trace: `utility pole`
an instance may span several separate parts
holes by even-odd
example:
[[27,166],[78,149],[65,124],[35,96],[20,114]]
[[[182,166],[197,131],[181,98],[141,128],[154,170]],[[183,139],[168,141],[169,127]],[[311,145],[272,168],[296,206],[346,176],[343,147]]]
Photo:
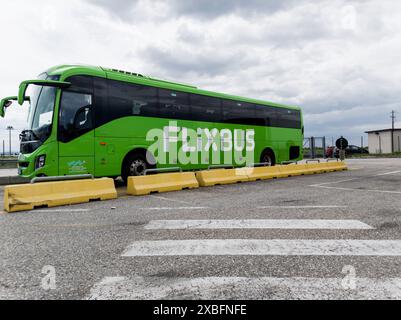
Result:
[[4,159],[5,155],[5,142],[3,138],[3,151],[2,156]]
[[394,152],[394,135],[395,123],[396,115],[395,117],[395,113],[394,109],[391,113],[392,124],[391,137],[391,150],[393,154]]
[[9,132],[9,153],[11,157],[12,153],[11,140],[11,134],[12,130],[13,130],[15,129],[11,126],[8,126],[7,129]]

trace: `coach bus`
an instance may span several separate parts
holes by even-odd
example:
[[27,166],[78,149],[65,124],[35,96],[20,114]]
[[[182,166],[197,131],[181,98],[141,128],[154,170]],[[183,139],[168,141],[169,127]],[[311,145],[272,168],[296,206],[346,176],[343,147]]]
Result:
[[[199,170],[221,165],[239,167],[255,163],[280,164],[284,162],[301,160],[304,128],[301,108],[286,106],[264,101],[202,90],[190,85],[161,80],[125,71],[89,66],[66,65],[54,67],[39,75],[36,80],[22,81],[17,95],[1,99],[0,116],[4,117],[6,112],[15,100],[22,106],[25,101],[29,106],[28,122],[26,128],[20,135],[21,144],[18,165],[19,175],[27,178],[89,174],[98,177],[122,177],[125,181],[128,176],[143,175],[148,169],[177,168],[184,170]],[[252,155],[251,160],[244,164],[243,157],[215,157],[210,154],[221,152],[220,146],[225,146],[222,150],[227,153],[238,151]],[[174,141],[180,151],[166,157],[159,157],[163,152],[171,153]],[[180,152],[191,156],[192,161],[183,161]],[[163,140],[157,145],[164,150],[154,148],[156,140]],[[196,141],[190,144],[191,136],[194,132]],[[161,137],[155,138],[159,132]]]

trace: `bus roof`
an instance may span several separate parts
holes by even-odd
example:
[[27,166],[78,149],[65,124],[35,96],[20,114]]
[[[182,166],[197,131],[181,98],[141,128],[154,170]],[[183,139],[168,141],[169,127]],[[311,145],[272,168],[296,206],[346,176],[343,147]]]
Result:
[[158,79],[140,74],[116,69],[85,65],[74,64],[76,65],[61,65],[53,67],[47,70],[46,73],[50,75],[61,75],[61,80],[65,80],[68,77],[75,75],[87,75],[113,79],[125,82],[130,82],[140,84],[181,91],[203,95],[211,96],[226,99],[236,100],[246,102],[266,105],[301,110],[299,107],[280,104],[262,100],[242,97],[228,94],[209,91],[200,89],[195,86],[183,83],[176,82]]

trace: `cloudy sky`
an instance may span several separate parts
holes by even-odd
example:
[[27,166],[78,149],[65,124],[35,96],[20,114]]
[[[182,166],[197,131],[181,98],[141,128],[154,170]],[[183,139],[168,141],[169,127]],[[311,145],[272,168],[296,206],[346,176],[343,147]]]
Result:
[[[365,130],[390,127],[390,110],[398,111],[397,125],[401,128],[401,2],[396,0],[179,0],[137,0],[79,0],[61,1],[39,0],[32,1],[15,0],[0,2],[2,15],[0,65],[0,96],[15,95],[20,81],[33,78],[50,66],[68,63],[79,63],[113,67],[168,79],[191,83],[206,89],[302,106],[305,114],[306,135],[327,136],[330,142],[332,136],[344,135],[356,143]],[[27,107],[16,106],[9,110],[6,118],[0,120],[0,140],[5,139],[8,147],[7,125],[13,125],[16,130],[13,134],[13,144],[18,144],[17,131],[24,129],[27,113]]]

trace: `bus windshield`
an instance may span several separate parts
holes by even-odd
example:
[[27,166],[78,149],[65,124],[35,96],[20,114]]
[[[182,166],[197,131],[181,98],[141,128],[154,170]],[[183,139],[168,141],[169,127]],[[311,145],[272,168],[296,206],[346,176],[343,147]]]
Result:
[[28,121],[28,130],[33,132],[39,139],[43,141],[48,138],[50,132],[50,128],[52,124],[55,102],[56,88],[50,87],[34,86],[32,92],[30,96],[31,102],[29,110]]

